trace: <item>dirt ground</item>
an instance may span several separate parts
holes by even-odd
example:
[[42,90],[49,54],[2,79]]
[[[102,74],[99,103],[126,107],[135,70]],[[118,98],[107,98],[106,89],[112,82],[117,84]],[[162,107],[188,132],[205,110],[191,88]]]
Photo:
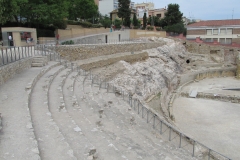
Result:
[[[187,98],[179,97],[174,102],[173,109],[173,113],[175,117],[175,123],[177,127],[185,133],[194,138],[198,141],[215,150],[223,154],[228,156],[233,159],[239,159],[240,155],[239,153],[240,147],[240,122],[240,104],[210,100],[202,99]],[[201,81],[189,84],[183,88],[183,91],[188,91],[194,89],[206,93],[220,94],[240,96],[240,91],[236,91],[222,90],[224,88],[232,88],[236,87],[240,88],[240,81],[232,77],[224,77],[226,78],[221,78],[205,79]]]

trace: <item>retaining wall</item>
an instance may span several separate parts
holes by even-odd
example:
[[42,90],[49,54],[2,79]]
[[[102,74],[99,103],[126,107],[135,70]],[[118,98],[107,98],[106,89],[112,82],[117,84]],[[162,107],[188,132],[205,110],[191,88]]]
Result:
[[4,66],[0,67],[0,85],[1,85],[11,78],[15,75],[26,69],[30,68],[32,63],[33,59],[32,57],[28,58],[22,59],[21,60],[14,62]]
[[180,85],[182,85],[190,81],[197,80],[201,80],[205,78],[222,77],[231,77],[236,76],[236,67],[230,67],[226,68],[212,69],[210,69],[204,71],[200,71],[192,73],[181,75],[180,80]]

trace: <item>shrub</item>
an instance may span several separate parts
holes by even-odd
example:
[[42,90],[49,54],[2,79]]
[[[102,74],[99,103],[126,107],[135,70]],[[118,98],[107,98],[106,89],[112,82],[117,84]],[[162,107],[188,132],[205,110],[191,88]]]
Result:
[[134,26],[133,29],[139,29],[139,26]]
[[67,24],[72,25],[80,25],[85,28],[89,28],[93,27],[93,24],[89,22],[84,21],[86,22],[78,21],[69,20],[68,19]]
[[97,28],[104,27],[100,24],[93,24],[92,26],[93,28]]
[[71,40],[70,41],[66,41],[61,43],[63,45],[71,45],[75,43]]
[[61,21],[57,21],[53,23],[53,26],[57,29],[66,29],[67,27],[67,21],[63,20]]
[[158,31],[161,31],[162,30],[161,27],[156,27],[157,32]]
[[155,28],[151,26],[147,26],[147,30],[151,30],[151,31]]

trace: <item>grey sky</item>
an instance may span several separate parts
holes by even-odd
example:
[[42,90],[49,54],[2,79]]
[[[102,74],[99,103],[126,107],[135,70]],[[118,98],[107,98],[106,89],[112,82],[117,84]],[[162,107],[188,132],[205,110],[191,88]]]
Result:
[[233,15],[233,19],[240,19],[240,0],[131,0],[136,3],[148,2],[152,2],[155,4],[155,8],[162,8],[166,7],[171,3],[175,3],[179,4],[180,8],[180,10],[183,14],[185,16],[192,19],[213,20],[228,19],[232,19],[232,15]]

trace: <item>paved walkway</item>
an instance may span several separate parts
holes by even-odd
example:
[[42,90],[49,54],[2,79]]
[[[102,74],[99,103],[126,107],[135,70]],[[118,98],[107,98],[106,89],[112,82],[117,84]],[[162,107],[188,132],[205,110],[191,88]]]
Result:
[[0,113],[2,113],[3,122],[2,123],[3,127],[0,133],[0,159],[17,159],[17,160],[21,159],[30,160],[39,159],[37,144],[34,134],[32,126],[31,119],[28,107],[28,94],[25,90],[25,87],[29,85],[37,74],[43,69],[41,68],[30,68],[16,75],[11,79],[4,84],[0,86]]

